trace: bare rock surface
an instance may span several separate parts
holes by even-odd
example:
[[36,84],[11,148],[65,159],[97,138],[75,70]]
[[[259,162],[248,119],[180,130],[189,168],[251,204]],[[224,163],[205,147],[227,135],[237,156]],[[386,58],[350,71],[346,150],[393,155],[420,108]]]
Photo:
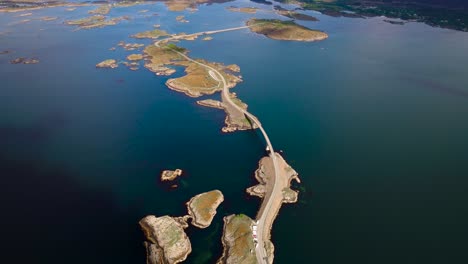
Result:
[[251,218],[242,214],[237,215],[231,215],[224,217],[224,226],[222,239],[223,247],[223,255],[217,262],[217,264],[256,264],[257,262],[254,243],[252,237],[252,226],[254,222]]
[[147,240],[145,243],[147,254],[147,263],[170,264],[179,263],[185,260],[191,251],[191,244],[184,230],[184,226],[177,220],[169,216],[165,216],[157,217],[153,215],[149,215],[142,219],[139,223],[145,235]]

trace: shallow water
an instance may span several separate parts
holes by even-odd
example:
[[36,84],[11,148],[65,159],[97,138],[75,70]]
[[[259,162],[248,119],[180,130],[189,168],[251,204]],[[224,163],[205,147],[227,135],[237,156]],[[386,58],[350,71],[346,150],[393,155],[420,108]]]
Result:
[[[244,189],[253,184],[253,172],[264,152],[263,140],[258,132],[220,133],[224,115],[221,111],[197,106],[194,99],[167,89],[164,84],[167,78],[156,76],[142,67],[137,71],[127,70],[123,65],[113,70],[95,69],[94,64],[109,58],[123,60],[131,51],[109,49],[120,41],[150,43],[129,38],[131,34],[151,29],[156,23],[169,32],[194,32],[238,26],[253,15],[226,11],[225,7],[232,5],[271,8],[246,1],[204,6],[196,12],[168,12],[162,3],[112,9],[110,16],[132,15],[133,19],[112,27],[80,31],[62,24],[65,19],[82,18],[91,7],[82,7],[70,13],[64,7],[32,11],[34,16],[19,18],[14,14],[0,14],[1,32],[8,32],[0,36],[0,50],[13,50],[12,54],[0,55],[0,162],[3,181],[1,199],[5,214],[2,221],[4,239],[10,242],[5,256],[40,263],[136,263],[144,261],[143,237],[136,222],[145,215],[185,214],[184,203],[197,193],[220,188],[226,199],[209,229],[188,229],[194,250],[186,263],[212,263],[219,257],[223,215],[244,213],[254,217],[260,201],[246,195]],[[181,42],[181,46],[188,48],[192,57],[240,65],[244,81],[234,89],[266,128],[276,149],[283,150],[285,158],[300,174],[302,180],[299,204],[284,206],[274,226],[275,263],[458,263],[466,254],[468,212],[466,208],[468,164],[467,116],[468,112],[468,34],[411,23],[402,26],[385,23],[382,18],[362,19],[334,18],[308,12],[321,20],[301,24],[328,32],[330,39],[315,43],[297,43],[270,40],[244,30],[214,35],[212,41]],[[159,171],[166,168],[182,168],[185,173],[178,189],[170,190],[158,182]],[[21,56],[39,58],[37,65],[11,65],[7,61]],[[47,22],[34,20],[24,24],[7,24],[47,15],[59,16],[59,20]],[[190,23],[177,23],[174,17],[184,14]],[[261,11],[254,17],[277,17],[271,12]],[[159,16],[143,17],[156,12]],[[136,13],[149,8],[149,13]]]

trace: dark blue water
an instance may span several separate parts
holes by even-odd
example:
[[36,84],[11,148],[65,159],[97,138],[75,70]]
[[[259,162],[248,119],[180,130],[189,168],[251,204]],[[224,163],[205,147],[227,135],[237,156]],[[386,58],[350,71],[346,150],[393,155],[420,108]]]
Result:
[[[254,217],[260,201],[245,195],[245,188],[254,183],[252,174],[264,152],[263,140],[258,132],[220,133],[225,115],[220,110],[198,107],[193,99],[167,89],[164,84],[167,78],[159,77],[143,68],[134,72],[122,66],[113,70],[95,69],[94,64],[109,58],[121,60],[133,52],[107,50],[120,41],[146,43],[128,38],[131,34],[151,29],[154,23],[171,32],[191,32],[239,26],[252,15],[225,11],[226,5],[255,5],[250,2],[241,1],[222,5],[200,6],[198,12],[168,12],[163,4],[112,9],[111,16],[131,15],[133,19],[113,27],[77,31],[63,24],[64,19],[82,18],[92,6],[68,12],[63,8],[33,11],[32,17],[14,18],[15,14],[0,14],[0,50],[11,49],[13,53],[0,56],[0,162],[3,240],[7,242],[3,259],[37,263],[144,263],[143,237],[136,222],[145,215],[185,215],[185,202],[197,193],[220,188],[226,199],[209,229],[189,228],[193,249],[187,263],[212,263],[219,257],[223,215],[244,213]],[[314,13],[321,21],[303,24],[329,32],[330,39],[316,44],[273,41],[244,30],[216,35],[212,41],[182,42],[193,57],[240,66],[244,81],[234,89],[261,120],[276,148],[283,150],[287,160],[300,174],[302,181],[300,203],[284,206],[272,230],[277,263],[463,263],[468,240],[467,178],[468,172],[468,88],[468,34],[411,23],[402,26],[385,23],[382,18],[366,19],[333,18]],[[182,168],[185,172],[178,189],[170,190],[158,181],[160,171],[167,168]],[[20,56],[39,58],[37,65],[11,65],[7,61]],[[13,24],[20,20],[45,15],[60,16],[58,21],[45,22],[34,20],[25,24]],[[175,17],[183,13],[191,23],[176,23]],[[276,17],[272,12],[260,11],[256,17]],[[149,13],[136,13],[149,8]],[[145,17],[155,12],[160,16]]]

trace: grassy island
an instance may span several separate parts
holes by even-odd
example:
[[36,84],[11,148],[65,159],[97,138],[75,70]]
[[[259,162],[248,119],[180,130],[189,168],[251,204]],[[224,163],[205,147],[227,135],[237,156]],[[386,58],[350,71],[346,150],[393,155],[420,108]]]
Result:
[[328,36],[327,34],[321,31],[309,29],[309,28],[299,25],[292,21],[285,21],[274,19],[250,19],[247,24],[253,32],[264,35],[269,38],[277,40],[300,41],[317,41],[326,39]]
[[107,15],[110,11],[111,10],[111,6],[109,5],[103,5],[93,10],[88,11],[89,15],[90,14]]
[[95,15],[88,17],[84,18],[75,20],[69,20],[65,22],[67,25],[71,25],[78,26],[82,29],[88,29],[97,28],[114,25],[123,20],[127,20],[131,19],[127,16],[117,17],[109,19],[106,19],[106,17],[102,15]]
[[146,31],[135,34],[130,37],[140,39],[147,38],[154,39],[159,37],[168,35],[166,31],[161,30],[157,29],[153,29],[155,30]]
[[216,213],[216,209],[219,205],[224,199],[223,194],[218,190],[214,190],[212,191],[203,193],[195,196],[187,203],[187,207],[189,214],[192,218],[192,224],[197,227],[204,228],[208,227],[211,223]]
[[255,14],[257,12],[258,8],[254,7],[240,7],[240,8],[233,6],[229,6],[231,7],[227,7],[227,10],[234,12],[239,12],[251,14]]
[[[161,43],[161,47],[157,47],[153,45],[147,46],[144,51],[146,60],[145,67],[159,75],[170,75],[176,71],[167,66],[181,66],[185,68],[186,75],[178,78],[169,79],[165,84],[171,89],[180,92],[192,97],[197,97],[214,93],[222,90],[220,83],[211,76],[209,71],[204,67],[192,61],[188,60],[180,54],[186,54],[187,50],[172,43],[167,44]],[[237,76],[231,74],[225,65],[217,63],[210,63],[199,59],[199,62],[206,64],[220,71],[226,79],[229,87],[233,87],[242,80]]]

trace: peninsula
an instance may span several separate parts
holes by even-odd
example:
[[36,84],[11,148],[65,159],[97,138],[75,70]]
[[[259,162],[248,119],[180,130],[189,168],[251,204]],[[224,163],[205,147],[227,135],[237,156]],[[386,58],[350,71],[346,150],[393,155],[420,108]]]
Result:
[[292,21],[285,21],[274,19],[251,19],[246,22],[252,32],[264,35],[269,38],[277,40],[299,41],[303,41],[307,42],[324,40],[329,36],[324,32],[310,29],[306,27],[299,25]]

